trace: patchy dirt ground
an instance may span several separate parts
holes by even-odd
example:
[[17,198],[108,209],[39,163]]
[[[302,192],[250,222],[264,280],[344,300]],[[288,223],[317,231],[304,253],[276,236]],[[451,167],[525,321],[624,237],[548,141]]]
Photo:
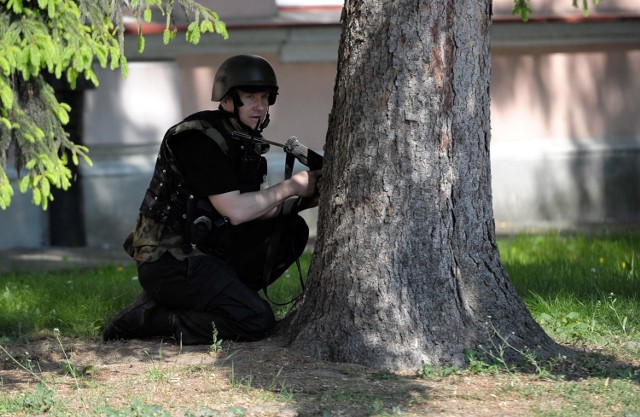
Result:
[[[223,343],[219,352],[212,352],[210,346],[190,346],[181,348],[172,341],[163,342],[159,340],[119,342],[84,341],[73,339],[58,340],[53,334],[45,334],[28,344],[7,346],[10,357],[0,348],[0,417],[39,416],[189,416],[258,416],[299,417],[312,416],[433,416],[442,417],[535,416],[611,416],[640,417],[640,340],[610,349],[616,353],[616,358],[594,356],[596,363],[586,365],[610,370],[612,376],[601,376],[591,370],[572,369],[571,375],[559,380],[526,374],[461,372],[446,376],[438,372],[419,379],[414,372],[394,374],[352,364],[322,362],[287,349],[281,339],[273,338],[253,343]],[[107,262],[122,262],[122,251],[102,252],[84,248],[80,250],[0,251],[0,273],[5,268],[45,269],[85,265],[88,259],[100,264]],[[37,390],[40,383],[45,390]]]
[[[400,376],[388,373],[376,373],[362,366],[319,362],[287,350],[277,338],[250,344],[224,343],[221,352],[212,353],[209,346],[183,347],[159,341],[135,341],[106,343],[94,342],[63,341],[64,352],[55,338],[44,338],[26,347],[23,353],[16,346],[11,349],[13,355],[22,363],[30,362],[34,372],[54,387],[57,394],[71,412],[89,412],[89,405],[124,409],[137,399],[146,404],[156,404],[175,415],[184,415],[185,410],[204,414],[203,407],[223,415],[280,416],[311,416],[336,415],[353,416],[377,414],[464,416],[527,415],[530,406],[520,400],[512,401],[487,390],[487,385],[496,386],[491,377],[420,379],[412,375]],[[27,391],[34,388],[38,379],[5,357],[3,361],[2,380],[3,389],[9,391]],[[86,373],[79,377],[79,389],[72,375],[64,371],[65,351],[71,364],[78,370],[86,369]]]
[[[455,373],[449,376],[433,375],[427,378],[418,378],[414,372],[403,375],[375,371],[359,365],[321,362],[288,350],[278,338],[252,343],[223,343],[220,352],[212,352],[210,346],[189,346],[181,348],[173,342],[149,341],[109,342],[59,341],[53,336],[45,336],[27,346],[12,345],[9,350],[13,358],[0,351],[0,395],[29,400],[42,409],[24,408],[7,416],[38,415],[154,415],[149,407],[158,404],[167,415],[178,416],[421,416],[530,416],[543,410],[552,411],[569,407],[561,382],[545,380],[529,375]],[[52,401],[37,404],[37,380],[44,381],[47,388],[54,392]],[[80,375],[73,377],[67,364],[71,365]],[[15,360],[31,370],[20,369]]]

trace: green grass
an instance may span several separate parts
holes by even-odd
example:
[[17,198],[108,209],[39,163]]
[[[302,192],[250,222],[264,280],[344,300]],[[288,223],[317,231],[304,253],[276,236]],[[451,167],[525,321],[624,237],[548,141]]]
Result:
[[[135,266],[115,266],[92,269],[74,269],[59,271],[52,271],[0,274],[0,342],[19,339],[24,340],[40,332],[50,332],[56,327],[67,337],[96,338],[107,321],[139,295],[141,288],[136,278],[137,274]],[[300,260],[300,270],[294,265],[275,283],[269,287],[267,294],[277,318],[282,318],[291,308],[291,301],[302,292],[300,273],[305,280],[311,257],[307,252]]]
[[501,259],[518,292],[522,296],[536,320],[542,324],[546,331],[558,341],[568,343],[586,342],[600,346],[622,339],[632,340],[640,335],[640,266],[638,260],[640,253],[640,235],[592,237],[582,236],[565,236],[553,233],[542,235],[521,236],[499,240]]
[[[640,371],[637,365],[640,349],[640,235],[572,236],[549,233],[542,235],[524,235],[498,239],[502,262],[518,292],[522,296],[534,317],[556,341],[605,353],[584,356],[572,363],[540,364],[544,369],[538,374],[521,373],[471,357],[469,369],[439,368],[424,364],[416,373],[416,378],[438,381],[446,378],[446,384],[454,384],[462,378],[479,377],[479,383],[490,377],[489,392],[506,400],[531,399],[537,404],[531,416],[589,416],[612,415],[640,417]],[[140,291],[134,266],[113,265],[109,267],[60,271],[0,274],[0,348],[14,343],[27,344],[30,339],[41,334],[96,341],[105,322],[133,300]],[[308,401],[333,409],[347,409],[355,405],[366,408],[368,416],[399,415],[402,407],[410,407],[415,401],[428,403],[428,399],[413,398],[410,382],[400,397],[389,392],[372,393],[359,387],[345,387],[320,393]],[[51,415],[66,415],[63,389],[45,382],[18,394],[4,394],[0,388],[0,414],[31,415],[46,411]],[[296,297],[301,291],[299,273],[295,265],[268,289],[269,300],[283,303]],[[134,398],[131,405],[116,409],[106,404],[104,409],[88,415],[167,415],[159,408]],[[148,384],[166,384],[179,369],[166,369],[153,361],[142,378]],[[269,390],[304,402],[307,394],[293,393],[276,374]],[[375,379],[377,385],[406,383],[404,377],[389,373],[378,373]],[[244,407],[229,406],[224,415],[245,415]],[[311,256],[306,253],[301,260],[301,269],[306,279]],[[277,317],[283,317],[292,305],[272,306]],[[28,373],[32,365],[29,357],[16,356],[17,360]],[[245,380],[238,380],[247,391],[264,392]],[[571,368],[572,378],[561,378],[562,367]],[[87,378],[79,378],[84,385]]]
[[24,339],[43,331],[51,331],[57,327],[65,336],[84,338],[96,337],[107,319],[134,299],[140,289],[137,280],[133,279],[136,275],[135,267],[113,266],[87,270],[81,269],[58,271],[0,274],[0,339]]
[[[584,341],[600,346],[622,338],[630,340],[638,337],[640,330],[640,266],[638,262],[640,250],[640,234],[624,236],[567,236],[554,233],[541,235],[524,235],[511,238],[502,238],[498,241],[503,263],[518,292],[524,299],[534,316],[553,337],[562,342],[573,343]],[[57,327],[67,337],[96,338],[106,321],[136,297],[140,290],[134,265],[124,266],[115,265],[98,269],[2,274],[0,278],[0,340],[24,339],[43,331],[51,331]],[[276,303],[285,303],[302,293],[298,270],[294,264],[285,275],[268,288],[268,298]],[[272,306],[279,319],[290,309],[291,304]],[[301,270],[305,279],[310,261],[310,253],[301,258]]]

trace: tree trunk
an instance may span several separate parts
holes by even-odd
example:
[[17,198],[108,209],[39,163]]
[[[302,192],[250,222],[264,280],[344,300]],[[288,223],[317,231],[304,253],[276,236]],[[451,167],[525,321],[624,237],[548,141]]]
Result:
[[500,262],[493,221],[489,149],[490,135],[490,0],[452,0],[414,1],[347,0],[343,14],[343,27],[333,105],[327,139],[317,239],[305,295],[289,317],[288,335],[293,347],[323,359],[358,363],[385,369],[417,369],[421,363],[464,365],[464,349],[485,351],[494,346],[504,346],[503,337],[516,349],[530,349],[546,356],[558,348],[534,320],[515,291]]

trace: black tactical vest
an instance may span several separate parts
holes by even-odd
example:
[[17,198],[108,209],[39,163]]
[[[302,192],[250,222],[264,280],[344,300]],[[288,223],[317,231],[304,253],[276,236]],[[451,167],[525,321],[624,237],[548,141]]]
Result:
[[[220,242],[222,228],[227,225],[228,220],[216,211],[206,196],[199,196],[193,193],[185,182],[184,176],[176,164],[176,160],[168,143],[172,136],[188,130],[197,130],[209,136],[233,162],[239,180],[241,192],[258,191],[267,171],[266,160],[251,144],[232,143],[233,139],[226,139],[224,135],[231,127],[224,120],[220,112],[201,112],[193,115],[169,129],[163,138],[157,158],[153,175],[140,207],[140,213],[170,228],[177,233],[183,234],[189,243],[194,245],[212,247],[213,241]],[[215,239],[210,235],[217,232]]]

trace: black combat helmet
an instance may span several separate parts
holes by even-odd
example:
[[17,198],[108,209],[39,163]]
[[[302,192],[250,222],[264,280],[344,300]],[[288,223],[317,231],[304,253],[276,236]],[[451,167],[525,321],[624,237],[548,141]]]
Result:
[[220,101],[233,89],[249,92],[259,90],[270,91],[268,102],[270,106],[275,103],[278,89],[277,79],[274,70],[266,59],[256,55],[238,55],[229,58],[221,64],[216,73],[213,84],[212,93],[212,101]]

